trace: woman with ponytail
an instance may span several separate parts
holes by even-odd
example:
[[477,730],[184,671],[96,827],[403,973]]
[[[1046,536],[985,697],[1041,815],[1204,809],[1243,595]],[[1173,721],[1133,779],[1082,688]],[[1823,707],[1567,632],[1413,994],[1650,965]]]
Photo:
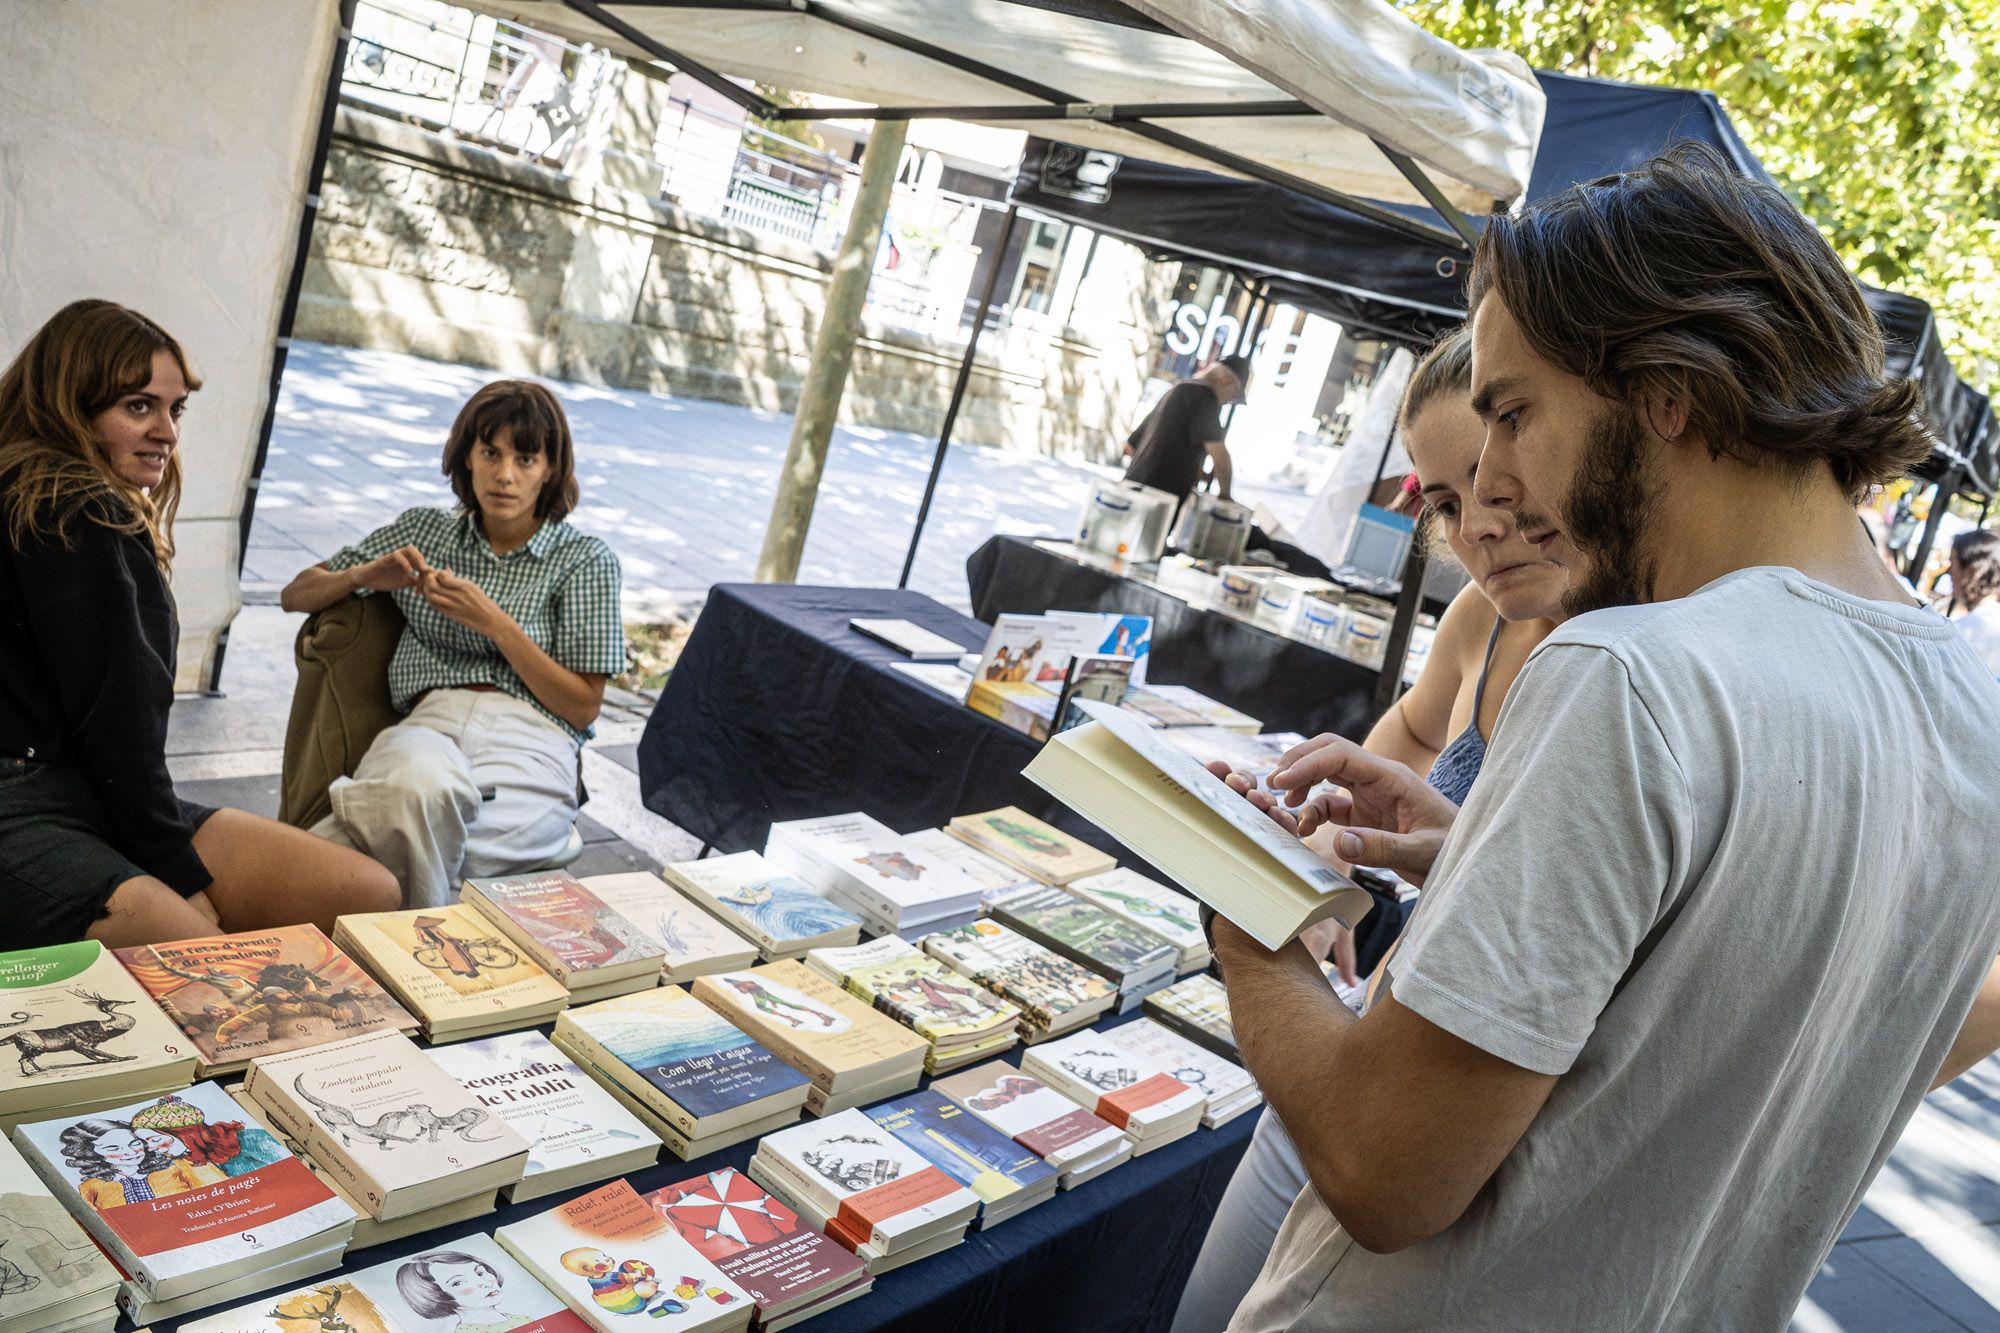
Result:
[[117,947],[310,921],[330,931],[335,915],[396,906],[398,894],[387,872],[363,856],[245,812],[198,807],[177,799],[164,757],[179,629],[170,586],[173,516],[181,493],[180,422],[190,396],[201,386],[179,344],[152,320],[112,302],[86,299],[64,307],[37,332],[0,376],[0,879],[9,907],[0,950],[92,939]]
[[1976,529],[1958,535],[1951,544],[1949,566],[1952,594],[1950,611],[1961,636],[1976,653],[1989,672],[2000,678],[2000,534],[1988,529]]

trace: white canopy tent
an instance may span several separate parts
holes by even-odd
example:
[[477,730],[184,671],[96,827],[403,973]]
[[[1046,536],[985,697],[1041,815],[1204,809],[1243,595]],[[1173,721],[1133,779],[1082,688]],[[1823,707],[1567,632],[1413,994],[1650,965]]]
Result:
[[[1544,103],[1527,65],[1509,54],[1463,52],[1420,31],[1381,0],[627,0],[471,0],[471,8],[688,73],[763,114],[809,120],[823,110],[774,107],[736,79],[867,102],[836,113],[847,119],[940,116],[1024,128],[1068,142],[1272,180],[1434,237],[1436,231],[1376,202],[1429,203],[1447,217],[1510,203],[1526,189]],[[68,0],[68,4],[0,5],[0,355],[7,356],[62,303],[87,295],[109,296],[147,312],[180,337],[206,382],[183,433],[186,491],[177,528],[175,591],[182,613],[181,688],[213,687],[238,595],[238,570],[311,221],[352,0],[177,0],[170,41],[134,48],[135,36],[157,29],[155,0]]]

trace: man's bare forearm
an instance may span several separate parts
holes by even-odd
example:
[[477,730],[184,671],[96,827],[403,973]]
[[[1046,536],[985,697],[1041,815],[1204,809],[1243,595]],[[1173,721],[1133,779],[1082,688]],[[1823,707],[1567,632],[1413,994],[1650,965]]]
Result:
[[1942,1087],[2000,1049],[2000,960],[1996,960],[1986,977],[1931,1087]]

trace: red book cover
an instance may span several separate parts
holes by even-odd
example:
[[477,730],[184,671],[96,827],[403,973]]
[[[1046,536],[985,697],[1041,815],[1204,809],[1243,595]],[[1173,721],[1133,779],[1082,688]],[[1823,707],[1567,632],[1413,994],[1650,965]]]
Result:
[[1100,1095],[1096,1109],[1098,1115],[1121,1129],[1128,1125],[1133,1114],[1142,1109],[1171,1099],[1187,1091],[1187,1085],[1170,1074],[1160,1073],[1121,1089]]
[[584,974],[643,958],[660,958],[664,950],[568,874],[552,873],[470,881],[466,897],[499,913],[549,955],[565,973]]
[[792,1307],[865,1277],[863,1262],[798,1217],[795,1212],[748,1177],[730,1168],[724,1168],[650,1192],[644,1198],[686,1241],[752,1295],[761,1316]]

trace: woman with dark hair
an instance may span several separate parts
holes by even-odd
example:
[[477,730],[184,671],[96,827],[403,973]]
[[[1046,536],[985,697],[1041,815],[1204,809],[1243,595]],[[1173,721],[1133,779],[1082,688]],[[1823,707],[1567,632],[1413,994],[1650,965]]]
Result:
[[1961,636],[1976,653],[1989,672],[2000,678],[2000,533],[1985,529],[1977,529],[1959,534],[1951,543],[1948,567],[1952,590],[1950,611]]
[[457,509],[418,507],[293,578],[281,598],[285,610],[316,612],[350,595],[392,594],[407,623],[388,670],[392,702],[405,718],[378,735],[350,778],[336,779],[329,792],[333,811],[312,832],[363,850],[392,869],[410,906],[444,905],[462,876],[500,876],[546,866],[565,847],[577,816],[578,755],[601,708],[607,677],[625,667],[618,559],[606,545],[564,521],[579,499],[570,429],[560,404],[545,387],[526,381],[499,381],[479,390],[458,414],[445,443],[442,467],[460,503]]
[[423,1253],[398,1267],[395,1280],[398,1294],[414,1313],[428,1320],[452,1320],[449,1333],[507,1333],[522,1326],[524,1318],[532,1318],[532,1311],[510,1310],[502,1274],[480,1256],[449,1250]]
[[75,301],[48,320],[0,376],[0,886],[10,890],[0,948],[16,949],[92,938],[117,948],[310,921],[330,931],[335,916],[393,904],[394,887],[381,867],[270,820],[238,811],[209,809],[177,800],[165,760],[167,721],[174,691],[178,630],[170,583],[173,518],[182,487],[178,444],[182,411],[199,384],[180,345],[151,319],[106,300]]

